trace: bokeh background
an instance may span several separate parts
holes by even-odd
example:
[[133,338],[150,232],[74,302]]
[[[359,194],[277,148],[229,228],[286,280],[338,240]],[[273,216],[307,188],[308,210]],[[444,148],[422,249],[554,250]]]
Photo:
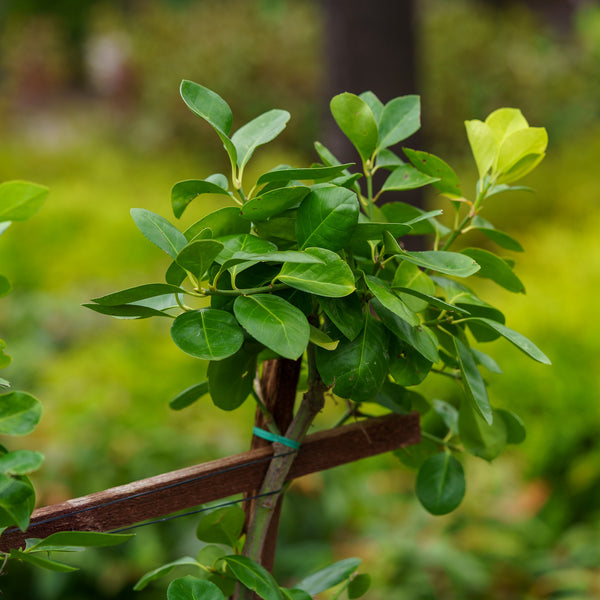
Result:
[[[46,413],[34,435],[5,443],[44,451],[47,463],[34,478],[40,506],[244,450],[248,447],[253,413],[250,403],[225,418],[206,398],[181,414],[170,411],[167,403],[178,391],[203,379],[205,365],[176,350],[163,320],[119,321],[97,315],[80,306],[92,297],[162,278],[168,260],[139,234],[128,214],[130,207],[144,207],[170,218],[169,191],[177,180],[204,177],[223,168],[225,156],[213,133],[187,110],[177,95],[180,79],[192,79],[217,91],[231,104],[236,126],[273,107],[289,109],[293,118],[280,141],[256,153],[255,168],[270,168],[280,163],[309,164],[315,157],[310,143],[332,128],[326,111],[332,78],[330,10],[350,10],[346,3],[311,0],[155,0],[112,2],[105,0],[1,0],[0,11],[0,180],[27,179],[50,186],[48,202],[32,221],[14,226],[0,239],[0,264],[16,290],[1,302],[0,327],[14,363],[2,375],[41,399]],[[481,288],[487,300],[504,308],[508,324],[534,340],[554,361],[551,369],[532,362],[508,344],[498,342],[486,348],[506,373],[490,376],[492,402],[519,412],[528,427],[527,441],[490,464],[467,458],[468,494],[462,506],[448,517],[429,517],[413,497],[414,477],[392,454],[346,466],[297,481],[286,499],[276,573],[288,582],[332,560],[358,555],[375,580],[368,599],[493,599],[600,598],[600,381],[600,335],[597,300],[600,289],[600,8],[597,2],[508,2],[423,0],[399,3],[387,20],[405,28],[399,6],[410,24],[414,88],[397,92],[422,94],[422,131],[415,145],[443,156],[469,185],[476,179],[462,124],[465,119],[482,118],[499,106],[519,106],[532,125],[546,126],[550,137],[548,157],[526,181],[537,193],[494,197],[484,216],[522,241],[527,254],[512,256],[528,294],[516,296],[492,286]],[[38,600],[165,598],[161,583],[136,594],[130,589],[143,572],[197,549],[194,517],[139,529],[137,540],[117,549],[72,557],[82,570],[76,575],[29,571],[12,563],[0,582],[5,597]],[[189,209],[185,219],[196,219],[219,206],[211,197]],[[404,77],[382,56],[376,61],[388,84]],[[451,399],[456,389],[436,383],[424,389],[431,398]],[[426,196],[423,202],[438,207],[439,199]]]

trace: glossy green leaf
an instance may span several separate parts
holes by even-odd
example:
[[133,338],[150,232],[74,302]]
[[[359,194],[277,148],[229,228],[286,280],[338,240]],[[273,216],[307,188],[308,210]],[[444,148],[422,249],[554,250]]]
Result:
[[181,410],[192,404],[208,393],[208,381],[204,381],[187,388],[175,396],[169,403],[170,408],[174,410]]
[[444,161],[440,158],[430,153],[403,148],[404,152],[414,167],[429,176],[439,180],[431,183],[439,192],[452,198],[460,198],[463,194],[458,177],[452,168]]
[[421,267],[457,277],[467,277],[477,272],[480,267],[474,260],[460,253],[444,251],[433,251],[411,252],[405,251],[397,256],[401,259]]
[[114,306],[133,303],[137,301],[173,293],[183,293],[186,291],[179,287],[166,284],[146,284],[138,286],[97,298],[91,301],[104,306]]
[[288,167],[275,169],[261,175],[257,181],[257,185],[261,185],[271,182],[287,182],[295,180],[305,181],[326,180],[340,175],[349,167],[354,163],[346,163],[337,165],[312,167],[308,168],[292,168]]
[[494,413],[496,417],[500,417],[504,422],[507,435],[507,444],[520,444],[526,440],[526,430],[523,421],[514,412],[502,409],[498,409]]
[[231,194],[227,190],[227,179],[222,174],[216,174],[208,177],[204,180],[186,180],[179,182],[172,188],[171,197],[172,210],[176,218],[180,218],[187,207],[194,199],[203,194],[216,194],[231,197]]
[[[315,141],[314,144],[315,149],[319,157],[326,166],[338,166],[342,164],[340,160],[337,159],[329,149],[324,146],[321,142]],[[342,173],[348,175],[350,171],[344,170]]]
[[247,296],[238,296],[234,303],[234,312],[240,324],[257,340],[278,354],[286,358],[297,359],[302,355],[308,344],[310,332],[309,324],[304,314],[297,308],[282,298],[268,294],[254,294]]
[[167,600],[225,600],[223,593],[214,583],[188,575],[187,577],[176,579],[170,583],[167,590]]
[[162,311],[154,308],[135,304],[117,305],[109,305],[109,306],[97,304],[83,304],[82,306],[90,309],[98,313],[105,315],[113,316],[117,318],[131,319],[136,318],[147,318],[155,316],[168,317],[169,315]]
[[371,584],[371,575],[363,573],[355,576],[349,583],[347,590],[349,600],[354,600],[361,597],[365,595],[370,588]]
[[420,99],[418,95],[408,95],[395,98],[387,103],[383,109],[379,123],[379,139],[377,147],[378,150],[391,146],[407,138],[416,132],[420,127]]
[[372,400],[382,406],[397,414],[409,414],[413,409],[413,405],[412,401],[418,394],[405,388],[387,379],[386,379],[378,392]]
[[135,223],[144,236],[174,259],[176,258],[178,253],[187,245],[187,239],[179,230],[163,217],[145,209],[133,208],[130,212]]
[[198,310],[188,311],[181,314],[175,319],[171,328],[171,335],[175,343],[180,349],[194,357],[206,360],[221,360],[236,353],[242,345],[244,338],[243,332],[234,318],[230,313],[220,310],[206,308]]
[[246,588],[253,591],[264,600],[284,600],[284,599],[277,583],[271,574],[263,567],[244,556],[231,555],[224,558],[224,560],[235,576]]
[[282,282],[296,289],[321,296],[332,297],[343,297],[352,293],[355,289],[354,276],[349,266],[334,252],[321,248],[307,248],[305,252],[322,260],[323,264],[299,264],[285,263],[277,278]]
[[380,278],[369,275],[364,275],[364,280],[372,294],[380,301],[383,306],[405,321],[412,326],[420,325],[420,320],[417,314],[410,310],[404,302],[390,290],[389,284]]
[[317,257],[305,252],[291,251],[248,252],[242,251],[237,251],[228,260],[223,263],[225,268],[238,264],[250,261],[254,263],[261,261],[269,263],[287,263],[285,262],[300,264],[325,264],[322,260]]
[[202,230],[209,229],[212,233],[212,238],[221,238],[227,236],[238,234],[246,234],[250,232],[251,227],[251,223],[242,217],[238,207],[225,207],[210,213],[188,228],[184,233],[187,240],[192,241]]
[[474,229],[482,233],[501,247],[505,249],[517,252],[524,252],[523,248],[520,243],[509,235],[493,228],[483,227],[478,227]]
[[37,567],[56,572],[70,572],[77,571],[79,568],[73,566],[43,557],[29,554],[17,549],[11,549],[10,556],[13,559],[21,560]]
[[521,334],[507,327],[501,323],[485,318],[470,318],[466,321],[480,323],[497,332],[530,357],[539,362],[545,364],[551,364],[550,359],[531,341]]
[[492,409],[489,400],[485,383],[478,369],[474,358],[466,344],[456,337],[454,340],[455,349],[458,357],[467,399],[471,402],[473,406],[490,426],[493,420]]
[[437,232],[441,236],[446,236],[451,230],[434,219],[435,211],[424,211],[411,205],[401,202],[391,202],[381,206],[381,211],[389,222],[399,222],[409,224],[412,228],[411,235],[433,233]]
[[504,420],[496,415],[495,410],[492,425],[488,424],[476,409],[471,402],[462,402],[459,411],[459,432],[462,443],[466,451],[475,456],[491,461],[499,455],[505,447],[507,442],[507,433]]
[[400,237],[407,234],[412,231],[411,226],[403,223],[386,223],[364,222],[359,222],[356,226],[351,237],[352,241],[380,240],[384,237],[384,232],[389,232],[391,236]]
[[282,132],[290,118],[290,114],[283,110],[273,109],[257,117],[242,127],[231,137],[231,141],[236,148],[237,156],[237,164],[240,169],[244,167],[256,149],[258,147],[271,141]]
[[324,568],[305,578],[293,587],[306,591],[312,596],[314,596],[339,584],[350,578],[355,572],[362,561],[358,558],[349,558],[337,562]]
[[31,484],[28,480],[15,478],[0,473],[0,507],[10,518],[10,522],[16,524],[21,531],[25,531],[29,524],[31,512],[33,511],[35,503],[35,493]]
[[0,395],[0,434],[19,435],[26,435],[32,432],[40,420],[42,412],[42,406],[40,402],[28,393],[18,391],[14,391]]
[[257,254],[264,254],[277,251],[277,245],[250,234],[239,234],[221,237],[219,240],[225,246],[216,259],[220,265],[231,259],[236,253],[243,252],[247,252]]
[[393,170],[384,183],[381,189],[382,192],[389,191],[399,191],[419,188],[432,183],[439,181],[439,178],[431,177],[408,164],[404,164]]
[[162,577],[170,573],[175,568],[182,566],[188,567],[191,566],[195,566],[199,567],[199,563],[194,558],[186,556],[163,565],[143,575],[137,582],[133,588],[136,591],[140,591],[153,581]]
[[369,106],[377,123],[380,121],[384,109],[384,105],[375,94],[371,91],[367,91],[360,94],[359,97],[362,100]]
[[374,115],[366,102],[357,96],[346,92],[336,96],[331,100],[330,107],[333,116],[340,128],[356,148],[363,161],[368,160],[376,149],[379,136],[378,127]]
[[251,392],[256,372],[257,354],[247,352],[243,347],[233,355],[221,361],[210,361],[207,371],[209,390],[213,403],[223,410],[229,411],[238,408],[246,399]]
[[486,250],[478,248],[466,248],[461,251],[461,253],[471,258],[477,262],[481,268],[476,274],[479,277],[490,279],[499,285],[512,292],[517,293],[525,293],[525,289],[522,283],[505,260]]
[[375,396],[386,378],[388,362],[387,349],[387,338],[385,330],[379,321],[367,316],[362,331],[354,341],[341,341],[336,350],[329,351],[318,348],[316,353],[318,370],[324,382],[328,385],[333,385],[333,392],[343,398],[349,398],[357,402],[368,401]]
[[317,328],[310,324],[310,334],[309,339],[311,343],[315,345],[326,350],[335,350],[339,344],[339,340],[334,340],[328,335],[323,331]]
[[133,534],[117,534],[88,531],[64,531],[55,533],[29,547],[27,552],[36,552],[58,550],[62,547],[90,548],[95,547],[108,547],[118,545],[131,539],[136,536]]
[[289,209],[298,207],[302,200],[309,192],[310,188],[303,186],[291,186],[276,189],[257,196],[246,202],[242,208],[240,213],[245,219],[258,222],[267,220],[271,217],[276,216]]
[[341,298],[321,298],[320,303],[327,316],[342,334],[351,341],[359,335],[362,330],[364,322],[364,317],[361,302],[356,294],[351,294]]
[[11,291],[12,287],[10,282],[5,276],[1,275],[0,276],[0,297],[1,297],[7,294]]
[[466,491],[466,483],[463,468],[459,461],[446,451],[428,458],[420,467],[416,482],[416,493],[419,500],[428,512],[434,515],[444,515],[456,509],[461,503]]
[[12,476],[27,475],[33,472],[39,468],[43,462],[44,458],[43,454],[39,452],[28,450],[18,450],[7,453],[0,457],[0,473]]
[[417,385],[423,381],[431,369],[433,363],[426,358],[412,346],[402,341],[398,338],[392,338],[389,348],[389,373],[397,384],[403,386],[412,386]]
[[203,542],[213,544],[223,544],[234,547],[243,530],[245,519],[245,511],[239,506],[233,505],[214,510],[208,513],[204,513],[197,526],[196,533],[196,537]]
[[255,223],[254,228],[257,234],[262,238],[276,243],[281,248],[296,246],[296,235],[295,231],[297,210],[291,209],[277,216],[264,221]]
[[200,281],[206,278],[206,273],[217,257],[226,246],[221,242],[213,239],[198,239],[186,245],[178,254],[176,258],[176,263],[182,268],[191,273]]
[[484,122],[477,120],[465,121],[467,135],[478,170],[481,179],[487,174],[496,160],[499,151],[498,144],[490,127]]
[[[392,289],[399,288],[408,288],[429,296],[435,295],[435,285],[429,276],[415,265],[406,261],[402,261],[396,269],[391,285]],[[425,309],[429,303],[429,299],[422,299],[414,295],[404,293],[399,295],[403,302],[414,312],[419,312]]]
[[331,250],[339,250],[348,244],[358,221],[359,211],[359,204],[355,193],[348,189],[330,185],[325,185],[314,189],[305,197],[297,212],[296,233],[300,248],[319,247]]
[[49,192],[48,188],[37,184],[17,180],[13,181],[4,182],[0,184],[0,222],[7,221],[20,221],[27,220],[38,212]]
[[439,361],[439,357],[437,349],[437,339],[433,333],[428,327],[421,325],[412,326],[407,322],[388,309],[381,303],[375,300],[371,304],[384,325],[392,333],[398,338],[414,348],[425,358],[430,362],[435,363]]

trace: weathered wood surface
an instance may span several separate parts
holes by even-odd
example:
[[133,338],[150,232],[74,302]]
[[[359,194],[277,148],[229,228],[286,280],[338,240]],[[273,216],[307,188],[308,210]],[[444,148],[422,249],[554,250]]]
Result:
[[[93,531],[109,531],[129,526],[240,493],[258,489],[268,467],[274,450],[269,446],[130,483],[57,504],[38,509],[33,513],[29,529],[25,532],[7,530],[0,538],[0,550],[23,546],[26,538],[42,538],[58,531],[82,530]],[[421,440],[418,413],[407,415],[387,415],[320,432],[307,436],[295,460],[289,475],[290,480],[307,474],[324,470],[417,443]]]

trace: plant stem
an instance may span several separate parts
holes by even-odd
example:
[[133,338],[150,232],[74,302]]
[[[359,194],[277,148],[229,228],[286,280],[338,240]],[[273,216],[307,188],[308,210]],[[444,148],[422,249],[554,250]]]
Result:
[[234,296],[248,295],[261,293],[265,293],[285,289],[289,286],[283,284],[271,284],[271,285],[253,288],[239,289],[231,290],[202,288],[200,291],[203,296],[217,295]]
[[439,437],[429,433],[425,431],[422,431],[421,434],[422,437],[430,440],[449,449],[458,452],[464,451],[460,447],[450,443],[443,439]]

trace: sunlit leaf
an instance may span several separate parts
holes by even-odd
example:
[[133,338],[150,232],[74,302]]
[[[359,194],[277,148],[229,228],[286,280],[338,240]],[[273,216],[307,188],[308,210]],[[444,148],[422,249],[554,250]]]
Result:
[[439,180],[431,184],[441,193],[447,195],[452,198],[459,197],[463,195],[459,179],[453,169],[444,161],[440,158],[430,153],[403,148],[403,150],[415,168],[429,176]]
[[378,300],[389,310],[412,326],[420,325],[420,320],[417,314],[410,310],[402,300],[391,291],[388,283],[375,276],[368,275],[364,275],[364,279],[369,289]]
[[4,182],[0,184],[0,222],[9,221],[22,221],[28,219],[38,212],[49,192],[48,188],[37,184],[17,180],[13,181]]
[[363,161],[368,160],[376,149],[379,136],[378,127],[374,115],[366,102],[357,96],[346,92],[336,96],[331,100],[330,107],[333,116],[340,128],[356,148]]
[[187,180],[179,182],[172,188],[171,195],[171,199],[172,209],[175,217],[180,218],[190,202],[200,195],[205,194],[215,194],[228,196],[232,196],[227,190],[227,179],[222,174],[216,174],[210,176],[204,180]]
[[408,95],[395,98],[387,103],[384,107],[379,120],[379,137],[377,148],[379,150],[389,147],[407,138],[417,131],[420,127],[420,99],[418,95]]
[[397,256],[401,259],[421,267],[457,277],[467,277],[477,272],[480,268],[478,264],[471,258],[456,252],[440,251],[430,251],[412,252],[404,251]]
[[299,168],[280,168],[269,171],[260,176],[257,181],[257,185],[261,185],[266,183],[275,181],[288,182],[294,180],[306,181],[309,180],[326,180],[337,176],[341,174],[354,163],[343,164],[321,167]]
[[477,120],[465,121],[465,125],[469,142],[478,170],[480,178],[483,178],[493,165],[498,155],[498,144],[490,127],[484,122]]
[[245,203],[241,210],[241,215],[248,220],[259,222],[264,221],[289,209],[298,207],[302,200],[309,192],[310,188],[303,186],[291,186],[276,189],[257,196]]

